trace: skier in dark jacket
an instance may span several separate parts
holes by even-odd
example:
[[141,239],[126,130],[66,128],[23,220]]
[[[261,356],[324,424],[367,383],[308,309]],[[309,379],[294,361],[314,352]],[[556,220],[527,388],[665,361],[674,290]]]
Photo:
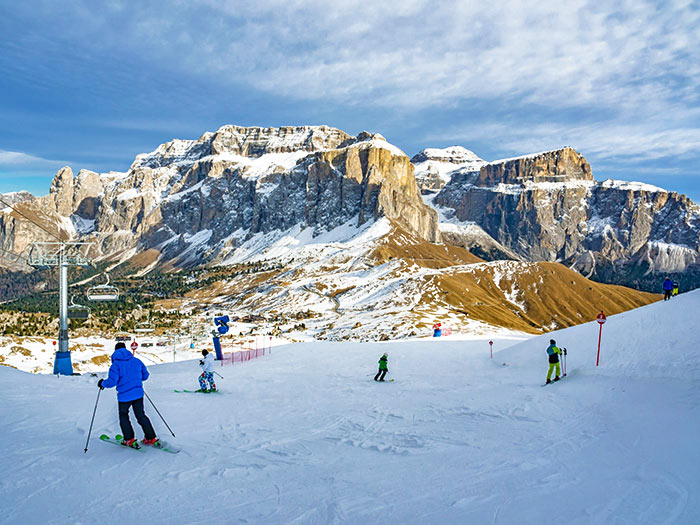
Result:
[[384,378],[388,371],[388,354],[384,353],[380,358],[378,362],[379,364],[379,369],[377,373],[374,378],[375,381],[384,381]]
[[123,438],[122,444],[134,448],[141,448],[135,438],[129,415],[129,408],[132,407],[137,420],[144,432],[146,438],[141,442],[147,445],[155,445],[158,440],[152,424],[144,411],[144,393],[142,382],[148,379],[149,373],[144,364],[127,350],[123,342],[118,342],[111,357],[112,361],[107,378],[98,380],[97,386],[102,389],[116,386],[119,410],[119,420]]
[[666,301],[670,299],[672,294],[673,288],[673,284],[670,278],[666,278],[663,284],[664,296],[664,300]]
[[552,339],[548,348],[547,349],[547,353],[549,357],[549,367],[546,380],[546,384],[552,383],[551,376],[553,371],[556,367],[556,373],[555,377],[553,381],[558,381],[560,378],[561,368],[560,370],[559,355],[562,351],[556,346],[556,342]]

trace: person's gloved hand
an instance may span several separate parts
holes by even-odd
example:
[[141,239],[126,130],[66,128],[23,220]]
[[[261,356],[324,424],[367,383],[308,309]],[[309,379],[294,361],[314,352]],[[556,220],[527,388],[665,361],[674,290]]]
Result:
[[98,388],[100,388],[100,390],[103,390],[104,388],[102,385],[104,379],[100,379],[97,383]]
[[200,365],[203,365],[205,363],[203,362],[205,361],[201,360],[199,361]]

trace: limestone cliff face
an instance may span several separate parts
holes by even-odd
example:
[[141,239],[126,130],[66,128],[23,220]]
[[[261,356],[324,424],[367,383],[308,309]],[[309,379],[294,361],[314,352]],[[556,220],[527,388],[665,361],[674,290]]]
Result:
[[303,151],[310,152],[335,148],[352,137],[338,129],[322,126],[290,126],[277,128],[245,127],[227,125],[214,132],[207,132],[197,140],[174,140],[162,145],[153,152],[137,156],[131,168],[145,167],[156,168],[185,162],[194,162],[210,155],[236,155],[244,157],[256,158],[271,153],[289,153]]
[[590,166],[585,158],[569,147],[553,151],[490,163],[481,167],[477,181],[478,186],[492,186],[496,184],[522,184],[528,182],[562,182],[579,180],[592,181],[593,177]]
[[[128,172],[100,174],[84,170],[74,177],[70,168],[64,168],[57,173],[48,196],[33,200],[28,206],[72,238],[95,241],[98,254],[116,257],[156,248],[164,259],[181,264],[194,264],[222,258],[254,235],[285,231],[295,227],[312,228],[315,235],[352,221],[358,226],[385,216],[425,240],[438,241],[437,213],[422,202],[409,158],[379,135],[364,133],[353,137],[339,130],[323,126],[315,127],[250,128],[225,126],[215,132],[202,135],[198,140],[175,140],[159,146],[153,153],[138,155]],[[14,230],[5,232],[2,241],[15,246]],[[40,236],[26,235],[29,240],[45,240]],[[0,220],[0,226],[10,220],[6,213]]]
[[[434,203],[446,212],[455,224],[476,225],[492,238],[492,242],[503,247],[522,260],[563,262],[584,274],[604,281],[633,285],[656,290],[659,273],[685,276],[686,286],[696,282],[696,274],[700,275],[700,209],[686,197],[648,185],[615,181],[595,182],[586,159],[570,148],[486,165],[479,172],[453,178],[434,199]],[[473,247],[474,241],[467,228],[462,235],[452,233],[443,237],[456,244]]]

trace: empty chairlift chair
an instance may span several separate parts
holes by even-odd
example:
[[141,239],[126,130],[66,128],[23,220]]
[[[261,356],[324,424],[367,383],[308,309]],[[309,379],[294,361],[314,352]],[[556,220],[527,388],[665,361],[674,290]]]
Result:
[[145,322],[142,322],[137,324],[134,329],[135,332],[140,333],[151,333],[155,330],[149,320]]
[[106,273],[107,283],[100,285],[90,287],[87,291],[86,294],[87,299],[91,301],[116,301],[119,299],[120,295],[118,288],[109,284],[109,275]]
[[[154,330],[154,328],[150,321],[150,313],[146,321],[140,322],[135,326],[134,331],[138,333],[152,333]],[[143,311],[142,306],[138,305],[140,311]]]
[[83,320],[88,320],[90,313],[90,308],[86,306],[77,304],[74,301],[74,297],[71,297],[71,303],[68,307],[67,315],[68,319]]

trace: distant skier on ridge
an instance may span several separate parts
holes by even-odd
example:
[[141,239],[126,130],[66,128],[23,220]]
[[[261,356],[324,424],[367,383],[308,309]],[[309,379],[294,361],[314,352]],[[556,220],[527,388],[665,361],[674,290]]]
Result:
[[129,408],[132,407],[137,420],[144,432],[145,437],[142,443],[148,445],[155,445],[158,441],[155,431],[149,419],[144,412],[144,392],[142,382],[149,378],[149,372],[143,363],[129,352],[123,342],[118,342],[115,346],[115,350],[111,357],[112,362],[107,379],[100,379],[97,384],[100,389],[116,387],[117,393],[120,426],[122,433],[122,444],[134,448],[141,448],[135,438],[129,415]]
[[[209,353],[206,349],[202,351],[203,358],[200,362],[200,366],[202,369],[202,373],[199,377],[200,388],[201,392],[216,392],[216,386],[214,378],[214,361],[215,363],[214,354]],[[207,388],[207,383],[209,384],[209,388]]]
[[[551,339],[549,347],[547,349],[547,353],[549,357],[549,367],[545,384],[560,380],[560,376],[561,372],[559,360],[559,354],[561,354],[561,350],[556,346],[555,340]],[[556,367],[556,374],[554,379],[552,382],[551,378],[552,372]]]
[[673,284],[671,280],[667,277],[664,282],[663,284],[664,296],[664,301],[666,301],[670,299],[672,294],[673,288]]
[[374,378],[375,381],[385,381],[384,377],[385,377],[388,371],[388,353],[384,353],[380,358],[378,362],[379,364],[379,369],[377,373]]

